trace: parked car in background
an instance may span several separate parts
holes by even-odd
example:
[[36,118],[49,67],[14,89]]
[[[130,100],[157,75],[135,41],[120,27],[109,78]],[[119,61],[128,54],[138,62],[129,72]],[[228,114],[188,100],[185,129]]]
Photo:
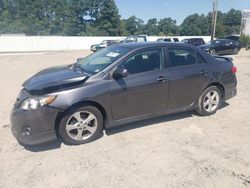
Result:
[[205,116],[214,114],[220,107],[222,102],[235,96],[237,82],[235,74],[237,70],[230,58],[214,57],[195,47],[179,43],[147,42],[143,43],[137,43],[117,44],[97,52],[73,64],[49,68],[41,71],[23,83],[23,87],[15,103],[11,116],[12,132],[21,143],[28,144],[38,144],[54,140],[59,136],[67,144],[81,144],[89,142],[99,137],[103,129],[111,128],[123,124],[142,120],[163,115],[192,110],[196,110],[200,114]]
[[210,54],[215,56],[216,55],[228,55],[230,54],[237,55],[241,48],[240,42],[228,39],[219,39],[211,41],[204,45],[199,46],[200,48]]
[[205,42],[203,38],[186,38],[188,39],[183,39],[181,42],[183,43],[192,45],[197,46],[204,45],[205,43]]
[[159,41],[166,42],[179,42],[179,39],[177,38],[166,38],[162,37],[164,38],[159,38],[155,41],[161,42]]
[[91,45],[91,51],[94,52],[98,51],[99,50],[107,47],[117,43],[116,40],[104,40],[99,44],[97,44]]
[[146,35],[131,35],[133,36],[128,36],[124,41],[124,43],[137,42],[147,42],[147,38]]
[[123,38],[122,38],[115,40],[115,42],[116,44],[123,43],[125,39]]

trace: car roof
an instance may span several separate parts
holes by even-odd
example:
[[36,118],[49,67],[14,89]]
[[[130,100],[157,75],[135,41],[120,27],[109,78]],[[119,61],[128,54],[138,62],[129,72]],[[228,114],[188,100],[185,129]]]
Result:
[[137,49],[151,47],[161,46],[172,47],[193,47],[187,44],[181,43],[169,43],[156,41],[154,42],[139,42],[127,43],[117,44],[117,46],[124,47],[132,49]]

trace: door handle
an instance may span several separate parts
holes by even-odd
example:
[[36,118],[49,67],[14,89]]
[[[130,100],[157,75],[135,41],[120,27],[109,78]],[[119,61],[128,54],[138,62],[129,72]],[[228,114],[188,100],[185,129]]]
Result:
[[159,76],[157,79],[157,81],[164,83],[168,80],[163,76]]
[[201,69],[200,74],[205,75],[209,74],[208,73],[206,70],[202,70]]

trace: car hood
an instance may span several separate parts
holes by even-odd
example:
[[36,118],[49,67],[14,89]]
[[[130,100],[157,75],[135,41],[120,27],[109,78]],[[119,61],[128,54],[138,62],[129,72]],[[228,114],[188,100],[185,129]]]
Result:
[[23,83],[23,86],[30,94],[35,95],[40,95],[58,91],[61,90],[74,87],[83,83],[87,80],[89,76],[83,72],[76,69],[71,65],[72,66],[66,65],[68,66],[63,66],[48,68],[41,71],[36,74],[27,80]]

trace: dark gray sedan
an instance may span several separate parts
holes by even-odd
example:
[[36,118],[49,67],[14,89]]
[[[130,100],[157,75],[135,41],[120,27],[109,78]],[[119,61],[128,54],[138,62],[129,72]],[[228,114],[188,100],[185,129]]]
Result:
[[195,110],[202,115],[212,115],[220,108],[222,102],[236,95],[236,88],[237,82],[235,74],[236,70],[230,58],[214,57],[195,47],[183,44],[154,42],[155,43],[136,43],[122,44],[109,47],[67,66],[55,67],[43,70],[24,82],[23,87],[14,106],[11,116],[12,131],[19,142],[29,145],[42,143],[54,140],[59,137],[67,144],[80,144],[92,141],[97,138],[104,128],[109,128],[123,124],[163,115],[184,111]]

